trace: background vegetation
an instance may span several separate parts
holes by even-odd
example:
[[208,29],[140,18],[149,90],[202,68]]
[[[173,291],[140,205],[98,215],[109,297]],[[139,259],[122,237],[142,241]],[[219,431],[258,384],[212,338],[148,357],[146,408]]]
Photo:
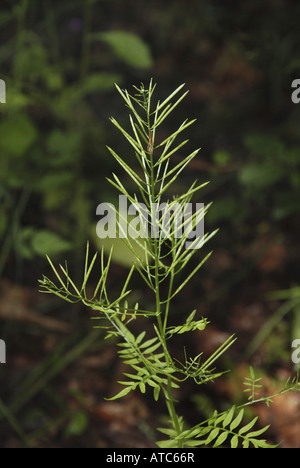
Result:
[[[0,106],[0,338],[7,342],[7,364],[0,366],[0,447],[141,447],[153,445],[153,428],[161,416],[159,404],[152,408],[146,397],[138,394],[123,401],[107,403],[102,398],[116,394],[115,383],[122,371],[117,364],[115,346],[101,340],[101,331],[93,330],[87,311],[39,294],[37,280],[48,270],[45,253],[60,261],[67,258],[71,269],[80,276],[87,238],[98,247],[95,237],[97,204],[114,199],[105,176],[119,170],[105,147],[111,145],[122,155],[122,143],[108,118],[113,115],[126,125],[127,116],[114,89],[114,83],[127,88],[153,77],[163,98],[183,82],[190,91],[171,129],[187,117],[199,119],[189,132],[193,147],[202,147],[199,157],[191,163],[186,185],[197,177],[199,182],[211,180],[198,202],[215,201],[206,220],[207,230],[221,228],[213,242],[214,254],[177,304],[179,314],[187,300],[214,324],[202,335],[195,333],[193,348],[209,353],[234,332],[238,339],[226,360],[233,371],[202,394],[191,385],[181,397],[187,419],[204,416],[212,400],[222,409],[228,402],[239,401],[243,392],[242,382],[250,364],[265,374],[262,392],[273,393],[279,379],[292,375],[291,341],[300,337],[299,302],[299,226],[300,176],[299,107],[291,102],[291,82],[300,75],[299,45],[300,4],[291,0],[273,0],[248,2],[207,0],[171,1],[78,0],[54,1],[21,0],[0,2],[0,77],[7,83],[7,103]],[[283,447],[300,447],[299,396],[281,397],[274,405],[255,409],[265,424],[273,423],[268,437],[275,443],[283,439]],[[124,275],[124,265],[130,260],[124,256],[115,256],[113,288]],[[137,284],[137,295],[143,296],[143,289]]]

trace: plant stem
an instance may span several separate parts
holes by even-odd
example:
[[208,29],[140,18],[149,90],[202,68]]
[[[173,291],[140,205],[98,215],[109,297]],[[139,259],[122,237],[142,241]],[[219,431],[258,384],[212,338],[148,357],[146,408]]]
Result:
[[[168,298],[165,313],[164,322],[162,321],[161,314],[160,285],[159,277],[160,257],[160,250],[157,238],[155,234],[153,242],[154,246],[155,268],[155,285],[156,307],[156,312],[157,322],[163,348],[165,353],[166,363],[168,367],[171,365],[171,360],[166,343],[166,328],[168,315],[170,304],[170,299],[173,285],[174,273],[172,270]],[[166,404],[173,427],[177,434],[177,436],[180,436],[181,430],[179,419],[175,409],[173,396],[172,392],[171,377],[168,375],[168,384],[163,389],[166,401]],[[150,206],[153,207],[156,201],[155,186],[154,162],[153,159],[153,148],[150,154],[150,168],[151,166],[150,180],[151,190],[149,194],[150,198]],[[151,131],[150,124],[150,110],[148,105],[148,116],[149,136]],[[152,217],[152,223],[156,223],[155,213],[152,211],[151,215]],[[178,448],[182,448],[182,444],[180,442]]]
[[[167,365],[169,367],[171,363],[171,359],[169,353],[167,349],[165,332],[167,321],[167,317],[169,309],[170,301],[168,301],[166,307],[164,325],[161,318],[160,297],[160,288],[158,272],[159,257],[156,255],[157,249],[157,239],[155,239],[155,274],[156,296],[156,307],[157,319],[160,335],[161,337]],[[175,409],[171,383],[171,378],[172,377],[168,376],[168,384],[166,388],[164,388],[164,392],[166,400],[166,404],[174,429],[179,437],[181,430],[178,416]],[[179,444],[178,448],[182,448],[181,444]]]

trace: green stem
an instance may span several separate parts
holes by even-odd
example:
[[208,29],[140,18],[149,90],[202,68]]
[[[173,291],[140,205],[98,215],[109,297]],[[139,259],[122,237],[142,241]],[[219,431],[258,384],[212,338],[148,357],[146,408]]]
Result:
[[[168,299],[165,313],[164,322],[162,321],[161,314],[160,284],[159,277],[160,255],[160,250],[157,237],[154,235],[154,243],[155,271],[155,286],[156,308],[156,314],[158,327],[165,355],[166,363],[168,367],[171,365],[171,358],[167,349],[166,340],[166,331],[167,321],[170,305],[170,299],[173,285],[174,273],[172,270],[170,282]],[[177,434],[177,436],[180,436],[181,430],[179,419],[175,409],[173,396],[172,392],[171,377],[167,377],[168,382],[167,387],[162,388],[165,394],[166,404],[173,427]],[[151,172],[150,176],[151,190],[149,194],[150,196],[150,207],[154,206],[156,196],[155,193],[155,180],[153,156],[153,150],[150,154],[150,162]],[[150,122],[149,107],[148,109],[148,116],[149,136],[150,134]],[[178,443],[178,448],[182,448],[182,444]],[[151,216],[153,217],[154,213],[152,211]]]

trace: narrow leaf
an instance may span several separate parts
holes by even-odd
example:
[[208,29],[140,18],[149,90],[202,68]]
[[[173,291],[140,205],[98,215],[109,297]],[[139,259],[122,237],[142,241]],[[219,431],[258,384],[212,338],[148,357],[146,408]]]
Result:
[[158,401],[160,392],[160,387],[158,386],[154,388],[153,392],[154,400],[157,401]]
[[110,400],[115,400],[123,397],[129,393],[132,389],[132,387],[128,387],[126,388],[121,391],[116,395],[114,397],[108,398],[105,400],[112,401]]
[[157,109],[158,111],[162,108],[177,94],[185,85],[186,84],[183,84],[179,86],[174,92],[170,94],[168,98],[167,98],[159,105]]
[[220,428],[214,428],[210,433],[205,442],[205,445],[207,445],[211,443],[218,435],[220,431]]
[[271,425],[268,425],[266,426],[261,429],[247,434],[247,438],[254,438],[261,435],[262,434],[267,431],[270,426]]
[[235,406],[231,406],[233,407],[231,408],[223,422],[223,428],[224,428],[230,424],[234,415],[235,410]]
[[217,439],[213,446],[213,448],[216,448],[221,445],[225,442],[228,436],[228,432],[223,432]]
[[255,424],[258,418],[259,417],[255,417],[250,423],[240,429],[239,432],[240,435],[248,432]]
[[230,426],[230,430],[232,431],[239,426],[243,418],[244,413],[244,409],[241,409],[241,410],[234,420],[232,422]]
[[231,448],[237,448],[238,446],[238,435],[236,434],[232,437],[231,442]]

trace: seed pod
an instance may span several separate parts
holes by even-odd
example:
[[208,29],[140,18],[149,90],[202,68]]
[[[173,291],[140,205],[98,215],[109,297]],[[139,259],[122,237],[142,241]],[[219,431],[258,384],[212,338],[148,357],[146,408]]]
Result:
[[149,154],[153,154],[153,133],[151,130],[149,137],[149,142],[147,147],[147,151]]

